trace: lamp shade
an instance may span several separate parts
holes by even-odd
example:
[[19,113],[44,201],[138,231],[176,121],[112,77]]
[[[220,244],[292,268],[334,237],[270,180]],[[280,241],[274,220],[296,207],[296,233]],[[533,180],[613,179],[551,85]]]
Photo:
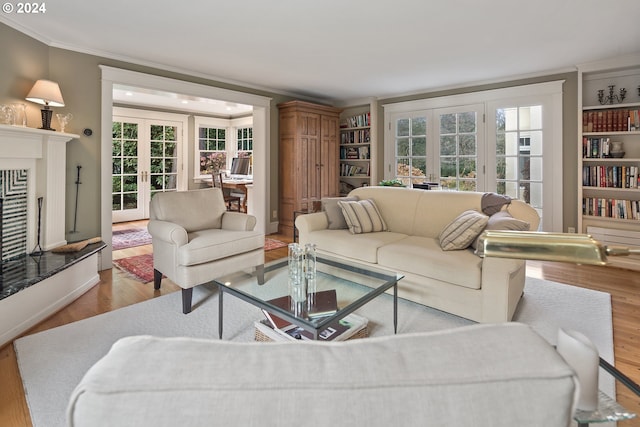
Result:
[[26,100],[47,106],[59,107],[63,107],[65,104],[58,84],[55,82],[47,80],[38,80],[27,95]]

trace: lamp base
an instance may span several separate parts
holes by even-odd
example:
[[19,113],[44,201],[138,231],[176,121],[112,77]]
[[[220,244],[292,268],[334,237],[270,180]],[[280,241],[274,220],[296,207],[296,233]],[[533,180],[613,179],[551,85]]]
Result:
[[46,107],[41,110],[42,126],[40,129],[54,131],[56,130],[50,127],[52,118],[52,110]]

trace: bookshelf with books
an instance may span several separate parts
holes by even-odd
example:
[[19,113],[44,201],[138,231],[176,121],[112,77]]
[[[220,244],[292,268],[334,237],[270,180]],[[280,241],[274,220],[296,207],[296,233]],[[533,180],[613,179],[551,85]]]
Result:
[[[603,243],[609,245],[640,246],[640,57],[634,56],[607,63],[589,64],[579,67],[578,83],[579,87],[578,192],[578,232],[592,234],[599,233]],[[614,265],[627,268],[640,269],[640,257],[610,257],[610,262]],[[629,238],[624,243],[609,236],[625,235]]]
[[376,113],[376,106],[374,102],[366,105],[345,108],[341,114],[340,121],[340,168],[341,194],[343,195],[354,188],[371,185],[375,182],[375,157],[376,143],[374,122]]

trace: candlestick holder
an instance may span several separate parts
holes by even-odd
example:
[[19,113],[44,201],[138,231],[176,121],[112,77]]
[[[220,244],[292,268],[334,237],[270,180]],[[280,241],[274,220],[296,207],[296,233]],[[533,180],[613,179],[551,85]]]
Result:
[[607,104],[611,105],[615,103],[622,103],[626,96],[626,89],[622,87],[619,91],[619,95],[614,94],[615,85],[609,85],[609,95],[607,96],[604,95],[604,90],[598,90],[598,100],[601,105]]

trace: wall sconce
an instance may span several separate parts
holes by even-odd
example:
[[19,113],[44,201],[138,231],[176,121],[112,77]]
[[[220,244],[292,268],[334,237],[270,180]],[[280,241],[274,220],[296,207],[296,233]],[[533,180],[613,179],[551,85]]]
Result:
[[41,109],[42,125],[41,129],[56,131],[51,126],[52,111],[49,107],[63,107],[65,104],[58,84],[52,81],[46,80],[38,80],[27,95],[26,100],[45,106]]

